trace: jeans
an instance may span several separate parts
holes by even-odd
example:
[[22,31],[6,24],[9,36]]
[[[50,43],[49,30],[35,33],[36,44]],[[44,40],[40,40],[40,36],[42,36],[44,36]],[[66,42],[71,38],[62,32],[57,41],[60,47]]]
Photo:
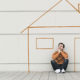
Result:
[[53,68],[53,70],[59,69],[62,70],[62,69],[66,70],[68,65],[69,60],[67,59],[65,59],[63,64],[58,64],[53,60],[51,60],[51,64]]

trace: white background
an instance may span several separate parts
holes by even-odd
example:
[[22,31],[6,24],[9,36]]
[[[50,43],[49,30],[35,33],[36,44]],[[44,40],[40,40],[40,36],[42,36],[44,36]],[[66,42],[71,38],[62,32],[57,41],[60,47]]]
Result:
[[[27,66],[28,60],[28,56],[27,35],[27,31],[25,31],[22,35],[20,32],[42,14],[59,0],[0,0],[0,71],[28,71],[28,64]],[[74,38],[76,37],[80,37],[79,32],[80,34],[80,28],[52,28],[47,29],[30,29],[30,70],[33,71],[52,71],[52,68],[50,64],[51,58],[52,53],[57,49],[57,46],[59,42],[63,42],[66,46],[65,50],[69,55],[69,61],[70,59],[69,65],[67,70],[70,71],[74,71]],[[36,26],[80,26],[80,14],[73,9],[65,0],[62,1],[64,2],[62,2],[53,9],[52,10],[52,11],[48,13],[37,22],[33,25]],[[42,37],[54,38],[54,49],[50,50],[36,50],[36,38],[39,38]],[[80,45],[80,40],[77,40],[76,43],[76,71],[80,71],[80,62],[79,58],[80,54],[79,43]],[[77,8],[79,0],[76,0],[77,2],[70,0],[71,4],[72,2],[76,8]],[[49,34],[50,32],[51,34],[51,35]]]

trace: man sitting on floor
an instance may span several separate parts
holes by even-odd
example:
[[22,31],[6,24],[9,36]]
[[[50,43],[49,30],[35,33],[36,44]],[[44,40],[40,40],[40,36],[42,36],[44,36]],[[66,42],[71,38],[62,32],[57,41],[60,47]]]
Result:
[[68,63],[68,54],[64,51],[62,50],[66,47],[65,46],[63,43],[59,43],[58,46],[58,50],[54,53],[52,55],[52,59],[54,60],[51,60],[51,64],[56,73],[60,73],[60,72],[64,73],[66,70]]

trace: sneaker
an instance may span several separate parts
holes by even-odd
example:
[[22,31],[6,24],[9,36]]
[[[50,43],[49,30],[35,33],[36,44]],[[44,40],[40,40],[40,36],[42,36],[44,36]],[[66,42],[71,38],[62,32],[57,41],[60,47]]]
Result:
[[55,71],[56,73],[60,73],[60,69],[56,69]]
[[65,70],[63,69],[60,71],[63,73],[65,73]]

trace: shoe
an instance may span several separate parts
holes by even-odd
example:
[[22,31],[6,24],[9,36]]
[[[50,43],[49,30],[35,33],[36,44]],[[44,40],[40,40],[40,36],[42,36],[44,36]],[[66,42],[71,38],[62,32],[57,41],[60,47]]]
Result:
[[56,69],[55,71],[56,73],[60,73],[60,69]]
[[65,70],[63,69],[60,71],[63,73],[65,73]]

